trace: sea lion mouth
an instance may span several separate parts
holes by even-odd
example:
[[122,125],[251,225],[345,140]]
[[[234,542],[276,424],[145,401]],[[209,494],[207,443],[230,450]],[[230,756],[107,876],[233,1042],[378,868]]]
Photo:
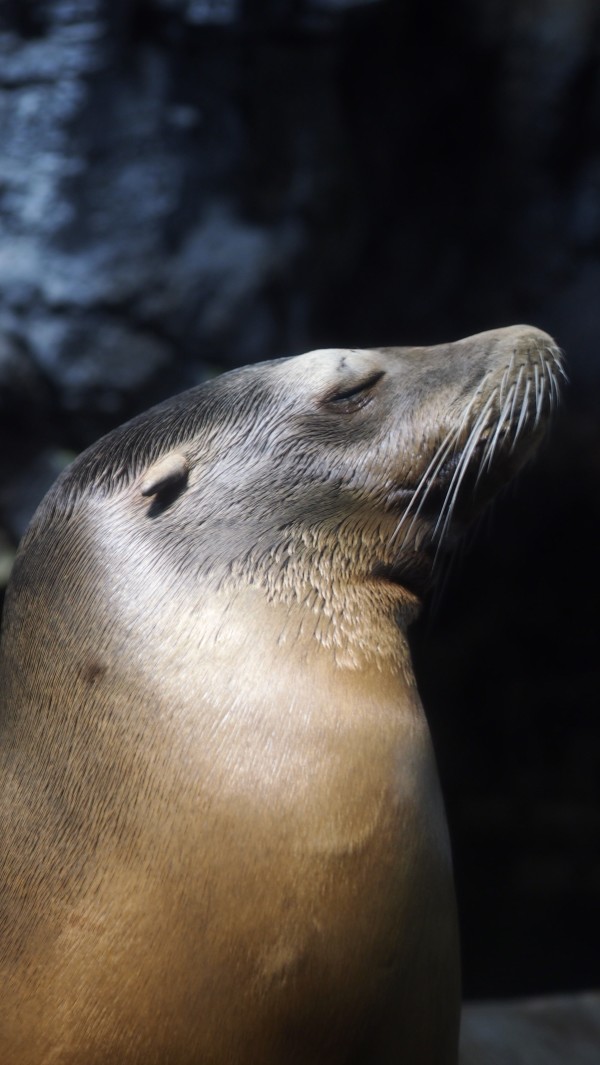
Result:
[[[476,508],[487,501],[509,479],[518,460],[512,449],[509,427],[505,425],[498,430],[491,426],[485,429],[474,438],[471,432],[464,443],[445,459],[425,486],[419,485],[414,492],[424,491],[430,504],[437,502],[443,511],[445,504],[452,505],[455,515],[460,512],[462,504]],[[453,490],[456,497],[451,502],[448,495]],[[530,440],[528,450],[533,450],[534,444]]]
[[475,440],[469,434],[461,446],[456,445],[452,452],[436,464],[432,462],[417,484],[409,490],[405,489],[402,494],[409,502],[400,524],[406,526],[406,532],[416,532],[418,518],[423,519],[430,527],[430,534],[425,538],[429,541],[446,539],[451,525],[457,522],[467,521],[499,491],[510,478],[519,462],[511,452],[509,433],[506,426],[498,435],[495,445],[496,452],[492,463],[489,454],[489,441],[493,431],[491,427]]

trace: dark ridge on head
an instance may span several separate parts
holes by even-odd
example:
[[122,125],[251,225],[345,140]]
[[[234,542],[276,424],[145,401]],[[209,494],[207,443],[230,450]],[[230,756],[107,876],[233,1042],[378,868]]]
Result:
[[213,429],[220,432],[233,422],[242,420],[248,411],[255,421],[269,400],[269,390],[265,387],[261,376],[242,368],[179,394],[151,408],[106,435],[85,451],[62,473],[41,504],[26,535],[24,543],[57,519],[68,519],[79,501],[91,491],[106,498],[130,485],[145,469],[173,448],[182,447],[204,434],[208,443]]
[[65,474],[61,488],[76,497],[91,489],[106,497],[126,487],[136,479],[148,465],[152,464],[163,454],[207,429],[219,414],[222,405],[218,403],[210,383],[179,394],[144,412],[106,435],[80,455]]

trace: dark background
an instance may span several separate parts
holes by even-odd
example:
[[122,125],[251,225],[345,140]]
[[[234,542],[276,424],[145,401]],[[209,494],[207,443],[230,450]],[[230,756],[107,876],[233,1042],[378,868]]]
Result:
[[600,9],[594,0],[386,0],[35,0],[3,0],[0,16],[0,571],[5,581],[15,544],[39,499],[68,458],[128,415],[223,368],[315,347],[430,343],[525,320],[551,331],[567,354],[572,383],[549,445],[456,562],[439,605],[428,610],[413,635],[420,686],[434,732],[455,847],[467,995],[502,995],[599,985],[600,944],[599,500],[600,445]]

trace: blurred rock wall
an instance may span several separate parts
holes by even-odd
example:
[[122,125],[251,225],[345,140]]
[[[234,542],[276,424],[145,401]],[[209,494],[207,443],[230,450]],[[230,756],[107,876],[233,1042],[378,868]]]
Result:
[[[76,449],[164,392],[187,386],[216,369],[325,343],[433,341],[528,317],[556,332],[587,378],[598,384],[596,294],[600,276],[600,124],[599,11],[590,0],[463,0],[458,4],[340,0],[121,0],[5,0],[0,17],[0,374],[10,440],[22,427],[20,446],[37,457],[47,448]],[[12,526],[12,494],[2,517]]]
[[443,607],[414,633],[417,662],[440,756],[455,840],[463,912],[467,990],[497,993],[598,981],[598,904],[600,900],[598,582],[600,431],[600,7],[592,0],[157,0],[3,0],[0,17],[0,581],[8,574],[12,550],[38,501],[67,459],[113,425],[153,402],[226,367],[319,346],[434,342],[525,319],[551,331],[568,353],[573,387],[553,444],[450,581]]

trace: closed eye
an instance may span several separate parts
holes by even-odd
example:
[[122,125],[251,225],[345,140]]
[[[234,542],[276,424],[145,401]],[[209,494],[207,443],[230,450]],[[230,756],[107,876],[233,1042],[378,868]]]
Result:
[[384,375],[386,371],[380,370],[372,373],[367,377],[349,387],[334,390],[323,399],[323,404],[341,411],[350,411],[358,409],[368,401],[375,386]]

